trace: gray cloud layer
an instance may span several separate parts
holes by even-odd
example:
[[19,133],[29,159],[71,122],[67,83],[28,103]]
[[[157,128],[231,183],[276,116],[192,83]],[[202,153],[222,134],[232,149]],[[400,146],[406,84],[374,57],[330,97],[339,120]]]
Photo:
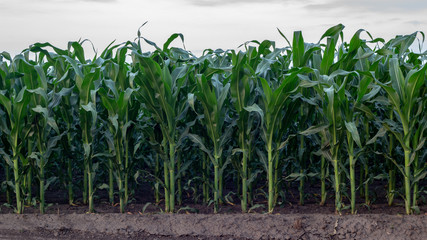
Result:
[[427,1],[421,0],[404,0],[406,1],[398,0],[360,0],[356,1],[352,0],[332,0],[324,3],[316,4],[308,4],[305,8],[309,10],[324,10],[341,9],[357,11],[361,11],[380,12],[382,13],[390,11],[395,12],[402,12],[421,11],[427,9]]
[[296,0],[284,0],[286,1],[280,0],[186,0],[188,1],[192,4],[194,5],[201,6],[219,6],[237,4],[243,4],[262,3],[272,3],[291,2]]

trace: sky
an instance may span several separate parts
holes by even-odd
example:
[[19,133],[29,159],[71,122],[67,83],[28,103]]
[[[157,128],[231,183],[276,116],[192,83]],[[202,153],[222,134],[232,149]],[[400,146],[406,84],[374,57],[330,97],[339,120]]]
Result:
[[[6,51],[14,55],[36,42],[49,42],[60,48],[66,48],[68,42],[89,38],[99,52],[115,39],[117,43],[135,39],[138,29],[144,22],[149,21],[141,30],[142,36],[156,43],[160,46],[174,33],[180,33],[184,35],[186,49],[198,55],[206,48],[235,49],[244,42],[252,40],[262,41],[266,39],[275,41],[277,46],[287,46],[286,42],[277,31],[278,27],[291,41],[293,31],[302,30],[305,42],[317,42],[323,33],[330,27],[340,23],[345,24],[344,35],[348,42],[352,35],[361,28],[370,32],[374,38],[379,37],[389,40],[397,35],[411,34],[416,31],[427,31],[427,1],[422,0],[258,0],[113,0],[0,0],[0,52]],[[89,56],[92,51],[90,46],[85,46]],[[178,40],[173,46],[183,47]],[[369,38],[365,33],[362,37]]]

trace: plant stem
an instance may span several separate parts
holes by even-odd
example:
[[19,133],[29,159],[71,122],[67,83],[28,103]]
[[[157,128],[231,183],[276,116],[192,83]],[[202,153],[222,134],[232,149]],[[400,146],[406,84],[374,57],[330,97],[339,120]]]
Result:
[[118,189],[119,193],[120,211],[122,213],[124,213],[124,209],[126,204],[125,199],[123,185],[123,173],[120,169],[121,168],[123,164],[122,160],[122,149],[120,143],[121,142],[119,137],[117,136],[116,135],[115,143],[116,159],[116,163],[118,167],[120,168],[116,170]]
[[[164,181],[165,203],[165,212],[169,212],[170,210],[170,205],[169,201],[170,197],[169,192],[169,176],[168,161],[166,160],[164,160]],[[167,146],[165,141],[163,141],[162,146],[163,144],[164,153],[167,153]]]
[[321,200],[320,205],[324,206],[323,205],[325,204],[327,195],[326,190],[326,162],[324,156],[321,156]]
[[[93,192],[93,182],[92,169],[91,165],[92,165],[91,163],[88,172],[88,196],[89,212],[92,213],[94,212]],[[89,160],[90,162],[92,161],[90,160]]]
[[14,171],[15,189],[16,198],[17,208],[17,212],[18,214],[22,214],[23,212],[23,208],[21,200],[20,189],[19,170],[19,159],[16,151],[14,151],[13,155]]
[[364,188],[365,192],[364,193],[365,200],[365,204],[370,205],[369,194],[369,180],[368,182],[369,174],[369,168],[368,163],[369,159],[367,158],[365,159],[364,168],[364,181],[365,179]]
[[83,177],[83,191],[82,196],[83,200],[83,204],[87,204],[88,202],[88,176],[87,163],[87,159],[85,159],[84,161],[83,172],[84,170]]
[[32,197],[32,169],[31,166],[28,170],[27,177],[27,192],[28,190],[27,197],[28,195],[27,200],[27,204],[30,205],[31,205]]
[[114,186],[113,169],[113,161],[111,157],[108,160],[109,169],[108,174],[109,172],[109,200],[110,204],[114,204]]
[[[218,183],[219,187],[218,188],[218,201],[219,199],[218,203],[220,204],[223,204],[223,174],[218,172],[218,179],[219,177]],[[218,162],[219,160],[219,163],[218,168],[223,166],[222,160],[220,156],[217,160]]]
[[[40,189],[40,213],[43,214],[45,213],[45,192],[44,187],[45,189],[44,171],[44,167],[41,167],[40,170]],[[41,164],[45,164],[44,163],[43,157],[40,159],[41,163]]]
[[67,187],[68,185],[68,198],[70,206],[72,203],[73,205],[74,199],[73,189],[72,172],[72,162],[70,157],[67,157],[67,168],[68,182]]
[[[214,213],[218,213],[219,205],[219,199],[218,201],[219,195],[219,169],[218,165],[214,165],[214,185],[215,189],[214,194]],[[216,160],[218,160],[217,157],[216,158],[215,156]]]
[[[31,205],[32,195],[32,167],[30,163],[30,166],[28,170],[27,177],[27,192],[28,190],[27,197],[27,205]],[[28,155],[29,157],[32,153],[32,139],[28,139]]]
[[125,163],[124,182],[124,203],[126,206],[129,200],[129,188],[128,184],[129,178],[129,144],[127,140],[128,139],[124,139],[125,155]]
[[[155,176],[158,177],[159,177],[160,174],[159,157],[157,153],[155,153]],[[154,193],[156,204],[159,204],[160,200],[159,192],[159,188],[155,186]]]
[[[369,174],[369,168],[368,164],[369,160],[369,156],[366,156],[364,163],[364,182],[364,187],[365,193],[364,191],[365,203],[366,205],[370,205],[369,194],[369,180],[368,182]],[[367,121],[365,121],[365,132],[368,137],[369,135],[369,122]],[[374,146],[374,150],[375,152],[376,145],[375,143]]]
[[209,181],[209,161],[210,161],[207,156],[207,154],[203,154],[204,158],[202,162],[203,176],[203,185],[202,187],[203,189],[204,203],[208,203],[209,197],[209,185],[208,187]]
[[[411,174],[410,167],[410,152],[409,150],[405,150],[404,152],[405,160],[405,167],[404,169],[405,173],[404,177],[405,191],[405,209],[407,214],[409,215],[411,212],[411,198],[410,179]],[[406,141],[409,142],[409,140]],[[406,145],[409,146],[409,144]]]
[[[418,203],[419,189],[419,183],[418,181],[413,183],[413,201],[412,205],[413,207],[417,207]],[[415,159],[413,163],[414,163],[414,170],[413,168],[414,173],[418,172],[419,170],[419,166],[418,155],[419,154],[415,153]],[[418,141],[414,141],[417,143],[415,145],[419,144],[418,143]]]
[[[181,205],[182,203],[182,185],[181,176],[179,176],[179,178],[177,180],[178,194],[177,199],[178,197],[178,205]],[[181,156],[178,152],[177,157],[177,172],[180,173],[181,171],[182,163]]]
[[[304,205],[304,191],[305,177],[301,175],[305,174],[304,173],[305,164],[303,156],[304,148],[304,139],[302,135],[300,135],[299,138],[299,152],[300,170],[300,175],[301,173],[300,179],[299,192],[300,198],[299,203],[300,205]],[[300,109],[302,112],[302,105]]]
[[169,145],[170,165],[169,163],[170,169],[169,167],[170,185],[170,200],[169,198],[170,204],[170,212],[172,213],[174,212],[175,204],[175,145],[174,143],[170,143]]
[[274,193],[273,174],[273,167],[272,148],[270,143],[268,146],[268,171],[267,175],[268,183],[268,213],[272,213],[274,208]]
[[121,178],[121,177],[122,176],[118,177],[118,184],[119,196],[120,208],[120,212],[123,213],[125,212],[125,207],[123,188],[123,182]]
[[353,153],[352,152],[350,156],[349,154],[350,173],[351,189],[351,213],[354,214],[355,214],[356,195],[355,170],[355,165]]
[[351,213],[354,214],[355,214],[356,190],[355,175],[355,171],[354,152],[354,142],[352,138],[351,134],[348,130],[347,132],[348,154],[349,156],[350,185],[351,191]]
[[[43,138],[42,133],[40,129],[38,124],[36,124],[37,138],[37,145],[40,155],[39,175],[40,183],[40,213],[43,214],[45,213],[45,178],[44,174],[45,156],[44,152],[45,153],[44,149],[42,145],[42,140]],[[45,126],[47,125],[46,123]]]
[[247,212],[247,205],[248,201],[247,196],[248,195],[247,190],[248,190],[247,183],[247,161],[247,150],[245,149],[241,149],[243,150],[242,169],[242,199],[241,203],[242,211],[243,213]]
[[[395,167],[392,161],[388,159],[387,161],[388,163],[389,170],[388,189],[388,205],[390,206],[393,204],[395,192],[395,183],[396,179],[395,172]],[[393,138],[392,134],[389,134],[389,146],[388,153],[390,158],[393,158],[394,140],[394,136]],[[393,113],[391,110],[391,118],[393,114]]]
[[335,188],[335,201],[336,211],[339,212],[340,212],[341,208],[341,203],[340,205],[341,200],[340,193],[340,180],[339,173],[338,158],[336,157],[334,157],[333,162],[334,170]]
[[[12,201],[11,196],[11,191],[9,186],[7,183],[6,188],[6,200],[8,204],[11,204]],[[10,169],[8,165],[6,164],[5,163],[5,168],[6,182],[9,182],[10,180]]]

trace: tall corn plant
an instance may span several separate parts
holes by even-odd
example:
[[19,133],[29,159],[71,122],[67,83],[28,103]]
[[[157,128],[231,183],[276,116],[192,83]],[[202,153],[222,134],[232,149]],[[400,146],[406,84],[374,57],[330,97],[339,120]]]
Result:
[[[126,91],[133,87],[133,79],[134,75],[129,74],[129,65],[125,61],[128,49],[127,42],[125,46],[115,45],[104,50],[100,57],[104,61],[102,66],[104,78],[111,79],[107,85],[116,88],[115,92],[122,91]],[[124,200],[125,204],[127,203],[129,196],[129,190],[128,186],[130,166],[130,162],[131,157],[129,145],[132,133],[130,136],[123,139],[123,162],[125,170],[124,175]],[[126,122],[126,132],[129,132],[133,125],[131,119],[135,120],[138,108],[135,103],[131,104],[132,97],[129,99],[129,106],[134,105],[134,108],[126,107],[122,120]],[[110,203],[114,203],[113,180],[113,160],[109,158],[108,166],[109,170],[109,195]],[[118,48],[115,56],[113,59],[113,49]],[[114,147],[112,147],[111,151],[114,151]]]
[[162,66],[152,59],[157,55],[151,56],[142,55],[138,51],[134,50],[132,56],[136,65],[134,70],[138,72],[135,78],[135,82],[139,87],[137,97],[145,106],[152,115],[154,119],[160,126],[163,137],[163,148],[168,157],[164,164],[165,212],[174,212],[175,208],[175,156],[178,138],[176,128],[179,120],[185,112],[187,102],[181,100],[180,91],[185,81],[185,77],[188,72],[188,66],[184,65],[176,68],[170,73],[168,62],[162,62]]
[[136,91],[128,87],[125,91],[121,90],[117,90],[116,85],[112,80],[104,80],[104,87],[99,90],[102,102],[108,112],[109,130],[113,138],[115,157],[115,161],[113,161],[114,173],[118,187],[120,203],[120,210],[123,214],[127,199],[125,188],[126,177],[128,177],[129,167],[126,157],[127,152],[126,149],[129,136],[128,129],[132,123],[132,122],[127,119],[128,105],[132,96],[132,92]]
[[28,110],[28,105],[30,101],[30,94],[24,86],[22,89],[16,89],[0,90],[0,103],[6,111],[8,121],[7,125],[8,129],[3,129],[3,132],[9,132],[8,141],[12,149],[12,157],[11,159],[5,155],[5,159],[8,165],[13,168],[14,178],[14,184],[13,182],[16,198],[16,213],[22,214],[24,210],[23,200],[21,197],[21,184],[23,173],[22,165],[20,163],[20,158],[22,162],[24,157],[21,153],[23,146],[24,140],[31,129],[25,127],[25,121]]
[[[77,109],[78,107],[76,103],[78,99],[77,93],[73,91],[75,86],[72,69],[70,62],[66,61],[65,57],[72,53],[65,50],[60,49],[48,43],[36,43],[30,47],[31,52],[39,53],[39,58],[45,56],[48,64],[45,65],[53,70],[44,69],[51,81],[47,84],[51,84],[52,91],[48,94],[51,99],[49,101],[48,107],[53,110],[53,116],[59,125],[58,127],[66,134],[66,138],[61,138],[62,146],[63,159],[67,173],[65,177],[68,193],[68,200],[70,205],[74,205],[73,176],[73,169],[75,161],[73,157],[76,149],[72,142],[76,132]],[[55,52],[50,52],[45,49],[47,47],[51,47]]]
[[74,48],[74,55],[78,60],[68,56],[65,56],[66,61],[70,63],[74,72],[76,87],[79,94],[79,114],[80,126],[82,133],[82,140],[84,152],[84,178],[83,201],[88,202],[89,212],[94,212],[94,206],[93,202],[94,194],[94,187],[95,171],[93,162],[94,150],[93,146],[94,136],[96,129],[97,116],[98,114],[96,110],[96,97],[99,85],[99,81],[101,77],[100,67],[94,63],[86,63],[81,43],[77,42],[70,42],[69,46]]
[[[299,68],[304,67],[309,67],[313,61],[313,53],[320,50],[319,44],[306,44],[304,41],[303,36],[301,31],[295,31],[293,36],[292,47],[292,61],[293,67]],[[299,135],[298,158],[300,165],[300,172],[299,176],[300,180],[299,192],[300,196],[300,205],[304,205],[304,189],[305,181],[307,177],[306,168],[306,160],[307,154],[304,154],[306,151],[304,139],[304,135]],[[299,113],[299,121],[298,126],[301,131],[306,128],[305,124],[309,124],[310,120],[313,116],[311,112],[313,108],[308,104],[304,100],[300,106]],[[310,99],[310,90],[304,88],[300,88],[300,92],[302,99]],[[279,31],[279,33],[287,40],[285,36]],[[322,196],[324,195],[322,191]]]
[[[320,113],[318,121],[318,125],[309,127],[309,128],[300,134],[307,135],[321,132],[322,140],[327,143],[322,144],[322,153],[325,158],[331,161],[334,171],[334,176],[333,180],[335,192],[335,201],[336,211],[340,212],[342,207],[341,198],[341,175],[343,163],[342,163],[340,155],[340,149],[343,142],[342,138],[345,132],[344,116],[341,110],[343,104],[346,99],[345,87],[347,80],[347,76],[341,84],[336,83],[334,79],[342,74],[348,76],[348,72],[337,71],[328,76],[324,75],[318,75],[318,71],[315,71],[316,78],[320,81],[314,81],[312,87],[317,91],[317,100],[319,105],[318,109]],[[308,83],[302,83],[306,85]]]
[[[3,160],[2,164],[4,168],[5,180],[6,181],[4,185],[6,192],[6,200],[9,205],[12,201],[12,191],[13,191],[8,183],[11,181],[11,176],[10,170],[12,165],[10,149],[10,141],[8,141],[8,137],[10,134],[10,128],[8,125],[9,120],[5,109],[4,109],[3,105],[0,105],[0,113],[1,117],[0,122],[0,143],[1,145],[0,150],[0,154]],[[11,80],[8,76],[10,71],[10,64],[12,60],[11,56],[6,52],[2,52],[0,55],[0,91],[6,91],[3,93],[7,95],[7,90],[11,88]]]
[[214,75],[210,81],[203,75],[197,75],[196,78],[197,89],[194,94],[201,103],[204,112],[202,120],[207,130],[207,134],[212,142],[213,148],[212,154],[205,146],[199,136],[191,134],[188,135],[192,141],[199,145],[201,149],[207,153],[214,166],[214,212],[217,213],[219,208],[219,200],[222,194],[220,187],[222,176],[221,172],[223,167],[222,154],[225,146],[231,134],[231,129],[223,130],[227,112],[226,104],[224,104],[229,91],[230,85],[227,81],[222,82]]
[[254,104],[244,109],[250,112],[255,111],[262,117],[262,136],[267,153],[267,165],[268,197],[268,212],[272,213],[274,209],[275,190],[278,176],[273,176],[279,174],[273,170],[277,164],[279,151],[286,146],[288,139],[282,142],[282,138],[289,129],[297,114],[295,114],[298,106],[297,102],[290,97],[297,92],[299,83],[298,74],[302,73],[304,69],[302,70],[298,70],[288,75],[283,76],[279,86],[273,90],[265,78],[260,78],[262,92],[261,93],[261,100],[259,104]]
[[249,174],[248,171],[248,157],[251,146],[249,145],[251,141],[251,122],[249,112],[244,109],[246,107],[252,104],[254,98],[251,90],[253,89],[253,85],[251,77],[251,73],[247,61],[247,57],[245,53],[240,52],[236,54],[234,52],[232,56],[233,67],[231,75],[230,88],[231,96],[233,100],[233,104],[238,116],[237,124],[238,128],[238,137],[239,135],[238,144],[242,153],[241,168],[242,194],[242,198],[241,202],[242,212],[247,212],[248,196],[248,185],[247,183]]
[[422,100],[423,94],[422,88],[425,83],[427,65],[425,65],[421,68],[411,70],[404,76],[397,58],[394,57],[389,60],[389,66],[390,82],[386,83],[377,82],[386,92],[390,103],[399,122],[387,121],[384,123],[384,127],[394,135],[404,150],[404,165],[401,169],[404,178],[405,200],[405,209],[407,214],[411,214],[411,195],[413,179],[413,171],[411,168],[414,161],[419,161],[416,159],[416,151],[413,149],[414,141],[417,141],[416,134],[419,118],[418,116],[423,112]]
[[[340,76],[335,83],[340,84],[340,78],[344,77],[343,83],[339,88],[344,88],[338,96],[340,111],[343,116],[344,126],[345,126],[344,133],[347,138],[347,151],[349,163],[349,171],[351,199],[351,212],[354,214],[356,210],[355,208],[356,196],[355,167],[357,159],[358,153],[363,150],[358,127],[359,120],[362,116],[365,122],[369,121],[375,117],[372,112],[364,103],[374,98],[381,88],[373,84],[374,76],[369,71],[371,66],[369,59],[373,52],[367,47],[365,41],[360,39],[360,35],[364,30],[361,29],[354,34],[348,47],[341,46],[339,53],[339,58],[337,64],[340,64],[340,68],[349,72],[341,71]],[[355,151],[354,142],[359,148],[359,152]],[[365,138],[369,138],[369,132],[367,132]],[[369,32],[366,33],[370,36]]]
[[[349,98],[340,99],[341,103],[341,110],[343,114],[347,147],[347,151],[349,160],[349,166],[350,188],[351,195],[350,199],[351,203],[351,212],[352,214],[356,213],[356,187],[355,166],[359,153],[364,150],[362,144],[358,128],[361,128],[358,123],[362,122],[363,123],[369,121],[375,117],[371,110],[364,105],[362,101],[368,101],[375,97],[380,90],[379,86],[371,84],[374,80],[372,76],[367,75],[356,78],[361,78],[359,84],[353,87],[357,87],[356,93],[353,89],[348,89],[348,94],[353,97]],[[365,132],[365,139],[369,139],[369,132]],[[355,148],[354,143],[359,147],[359,151],[357,153]]]
[[[47,79],[45,73],[45,69],[50,65],[42,63],[43,58],[39,59],[39,63],[32,63],[23,58],[17,58],[15,61],[18,66],[19,71],[24,74],[22,78],[23,83],[28,87],[27,91],[31,93],[30,98],[30,106],[33,113],[30,117],[34,127],[34,139],[37,151],[33,153],[31,149],[28,149],[30,156],[28,157],[35,159],[35,165],[38,171],[38,177],[40,181],[40,190],[39,194],[40,198],[40,212],[45,213],[45,191],[54,178],[53,178],[46,182],[45,175],[45,166],[46,166],[53,148],[61,137],[50,137],[51,129],[55,130],[56,134],[59,134],[59,129],[52,115],[52,109],[48,105],[51,100],[48,93]],[[31,142],[33,139],[29,139]]]

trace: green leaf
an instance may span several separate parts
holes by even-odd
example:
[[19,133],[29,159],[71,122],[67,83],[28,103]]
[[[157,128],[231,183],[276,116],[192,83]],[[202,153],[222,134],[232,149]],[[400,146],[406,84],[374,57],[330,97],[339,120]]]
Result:
[[262,109],[256,104],[254,102],[254,104],[250,106],[244,107],[245,110],[249,112],[254,112],[258,113],[261,119],[261,125],[263,125],[264,119],[264,113]]
[[97,113],[96,108],[94,104],[95,103],[90,102],[89,103],[85,105],[81,105],[81,107],[83,110],[92,114],[92,127],[95,127],[97,118]]
[[360,137],[356,126],[354,122],[349,122],[345,121],[346,130],[350,132],[353,139],[360,148],[362,148],[361,142],[360,141]]
[[401,100],[405,99],[406,98],[405,85],[405,80],[402,72],[399,66],[399,62],[397,58],[391,58],[389,63],[391,83],[392,83],[393,88],[398,94]]
[[292,135],[289,135],[287,139],[285,141],[281,142],[279,146],[278,145],[277,150],[280,150],[286,146],[292,138],[296,136],[295,134],[290,134]]
[[184,38],[183,34],[179,33],[175,33],[173,34],[172,34],[164,44],[163,47],[163,51],[166,51],[169,47],[170,43],[174,40],[179,37],[184,45]]
[[377,140],[377,139],[382,137],[385,136],[386,132],[387,134],[387,130],[383,127],[381,128],[380,128],[378,132],[377,132],[375,136],[365,143],[367,145],[375,143]]
[[330,37],[337,38],[340,33],[341,35],[343,28],[344,30],[345,26],[341,24],[338,24],[328,29],[322,36],[319,41],[319,42],[326,37]]
[[271,99],[273,94],[272,90],[268,84],[268,83],[264,78],[260,78],[261,84],[262,84],[263,92],[266,98],[266,102],[271,102]]
[[301,31],[295,31],[294,34],[292,48],[292,60],[294,67],[302,67],[304,63],[303,60],[305,50],[304,45],[304,40]]
[[327,45],[321,62],[320,69],[320,74],[327,75],[329,72],[330,68],[334,61],[335,55],[335,45],[336,43],[334,39],[332,38],[328,38],[327,41]]
[[329,128],[329,124],[322,124],[315,126],[311,126],[305,130],[298,133],[305,136],[313,135],[311,134],[316,134],[325,130]]
[[206,148],[200,136],[193,134],[188,134],[188,138],[198,146],[199,146],[200,149],[208,155],[208,156],[215,165],[219,165],[218,164],[214,158],[212,156],[211,151]]
[[4,106],[10,118],[11,116],[12,118],[12,105],[11,100],[6,97],[6,92],[7,94],[6,90],[0,90],[0,104]]

